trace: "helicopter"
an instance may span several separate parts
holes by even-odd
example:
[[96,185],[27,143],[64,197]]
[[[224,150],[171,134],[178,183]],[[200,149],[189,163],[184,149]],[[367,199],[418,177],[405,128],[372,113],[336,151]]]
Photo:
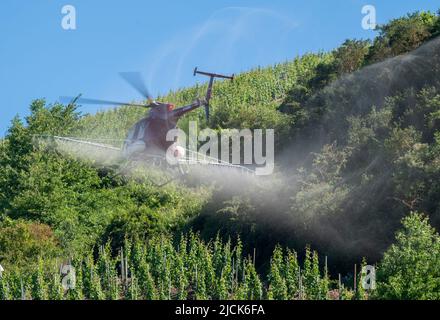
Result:
[[[93,139],[86,139],[71,137],[52,136],[54,140],[64,143],[74,143],[81,146],[87,146],[95,149],[103,149],[115,152],[124,159],[130,162],[139,161],[153,165],[169,168],[171,166],[177,167],[180,173],[184,174],[188,172],[190,166],[195,164],[210,167],[218,167],[232,169],[241,173],[254,174],[252,169],[210,157],[177,145],[172,141],[168,141],[166,137],[169,130],[176,129],[179,120],[188,113],[201,107],[205,108],[205,117],[209,122],[210,110],[210,102],[215,79],[221,79],[234,80],[234,75],[231,76],[201,71],[196,67],[193,72],[193,76],[200,75],[209,77],[206,95],[202,98],[195,99],[191,104],[178,107],[171,103],[155,101],[143,81],[140,72],[128,72],[120,73],[120,76],[146,99],[147,103],[130,103],[84,98],[80,96],[74,97],[60,97],[60,101],[65,101],[71,104],[91,104],[140,107],[148,109],[147,115],[134,124],[128,131],[126,138],[121,147],[98,142]],[[174,158],[173,164],[167,161],[169,156]]]

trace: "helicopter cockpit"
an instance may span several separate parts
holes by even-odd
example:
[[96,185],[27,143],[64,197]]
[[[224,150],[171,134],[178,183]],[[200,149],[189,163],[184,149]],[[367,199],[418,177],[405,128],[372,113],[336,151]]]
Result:
[[129,131],[123,145],[123,153],[126,158],[130,157],[131,155],[144,152],[146,149],[146,145],[144,139],[145,135],[145,131],[148,119],[149,118],[144,118],[136,123]]

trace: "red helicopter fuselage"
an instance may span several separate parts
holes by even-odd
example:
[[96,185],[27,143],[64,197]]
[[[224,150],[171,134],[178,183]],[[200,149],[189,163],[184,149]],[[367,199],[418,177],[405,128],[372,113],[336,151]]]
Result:
[[[129,157],[134,153],[166,153],[168,149],[175,141],[167,141],[166,137],[169,130],[176,129],[178,121],[182,116],[191,111],[202,106],[205,106],[206,119],[209,120],[209,104],[212,94],[212,90],[215,78],[219,78],[233,80],[235,75],[228,76],[200,71],[196,67],[194,70],[194,76],[198,74],[210,77],[205,99],[198,99],[189,105],[175,109],[173,104],[153,102],[149,107],[151,107],[148,117],[141,120],[133,126],[129,133],[123,148],[125,154]],[[146,90],[140,90],[141,92]]]
[[174,105],[165,103],[157,103],[149,112],[148,117],[142,119],[135,124],[130,130],[125,143],[124,148],[125,153],[129,155],[136,153],[150,152],[155,153],[165,153],[170,146],[175,142],[173,141],[167,141],[166,137],[169,130],[176,129],[178,120],[187,113],[206,104],[205,100],[198,99],[193,104],[175,109]]

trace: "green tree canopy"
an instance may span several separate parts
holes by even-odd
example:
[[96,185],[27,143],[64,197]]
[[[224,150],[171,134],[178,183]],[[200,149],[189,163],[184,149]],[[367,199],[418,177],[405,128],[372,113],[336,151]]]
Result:
[[413,213],[402,220],[403,227],[396,235],[396,242],[385,253],[382,261],[379,265],[377,275],[378,287],[376,297],[383,299],[440,299],[440,236],[430,225],[428,219],[423,215],[417,213]]

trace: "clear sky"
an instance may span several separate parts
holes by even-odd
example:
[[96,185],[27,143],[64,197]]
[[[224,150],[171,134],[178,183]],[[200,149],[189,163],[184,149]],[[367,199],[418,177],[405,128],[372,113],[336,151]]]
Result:
[[[0,0],[0,136],[4,135],[12,118],[18,114],[25,117],[31,100],[44,97],[49,102],[56,102],[59,96],[73,96],[81,93],[86,97],[128,101],[142,98],[117,75],[122,71],[141,71],[153,94],[165,93],[169,90],[194,84],[198,80],[191,76],[194,67],[220,73],[236,73],[258,66],[264,66],[291,59],[303,53],[334,49],[348,38],[373,38],[375,32],[361,28],[362,6],[370,4],[376,7],[378,24],[417,10],[437,11],[440,7],[439,0],[384,0],[380,1],[366,0],[273,0],[269,1],[253,0],[206,0],[202,1],[164,0],[160,1],[130,0],[121,1],[105,0]],[[64,30],[61,25],[63,15],[61,10],[64,5],[73,5],[76,10],[76,30]],[[93,112],[105,106],[83,106],[83,112]]]

